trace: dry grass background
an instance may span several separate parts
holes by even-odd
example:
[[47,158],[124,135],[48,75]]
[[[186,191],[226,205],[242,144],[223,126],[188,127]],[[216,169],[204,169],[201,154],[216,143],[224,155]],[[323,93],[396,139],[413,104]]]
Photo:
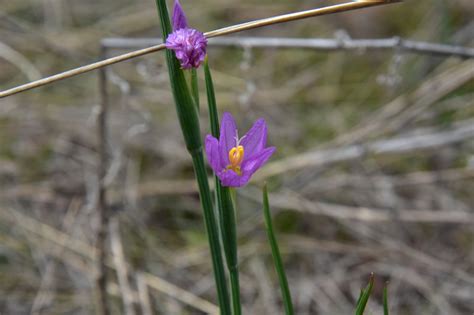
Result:
[[[371,314],[381,314],[381,292],[384,281],[390,281],[390,303],[394,314],[472,314],[474,310],[474,253],[473,249],[474,203],[474,60],[386,51],[324,52],[296,49],[213,48],[209,51],[220,111],[232,111],[243,128],[260,116],[268,121],[270,142],[279,148],[271,163],[260,171],[254,184],[239,190],[238,213],[242,292],[245,314],[278,314],[280,297],[264,229],[258,186],[265,179],[269,183],[274,216],[297,314],[351,314],[355,301],[370,272],[376,273],[376,289],[369,305]],[[93,243],[97,181],[96,119],[99,97],[97,73],[91,73],[0,100],[0,314],[93,314],[94,256]],[[115,314],[200,314],[215,311],[213,281],[198,199],[192,179],[192,168],[184,147],[173,106],[163,56],[158,53],[108,68],[110,98],[109,133],[110,167],[107,178],[112,215],[110,230],[111,259],[109,291]],[[153,1],[0,0],[0,89],[6,88],[99,59],[99,40],[109,36],[153,37],[160,33]],[[248,36],[366,38],[399,36],[412,39],[473,47],[473,1],[424,0],[307,20],[260,29],[242,34]],[[192,25],[203,30],[330,3],[326,1],[203,1],[182,1]],[[207,110],[202,105],[203,133],[207,132]],[[133,309],[122,307],[124,299]]]

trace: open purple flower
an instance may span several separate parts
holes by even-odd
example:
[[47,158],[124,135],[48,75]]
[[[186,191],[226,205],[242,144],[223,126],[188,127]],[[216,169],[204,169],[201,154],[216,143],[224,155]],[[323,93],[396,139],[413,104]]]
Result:
[[166,40],[165,46],[169,49],[173,50],[183,69],[197,68],[203,62],[206,55],[207,44],[207,40],[203,33],[200,32],[195,29],[189,28],[187,24],[187,20],[183,10],[178,0],[175,0],[172,19],[173,29],[173,33],[170,34]]
[[207,157],[212,169],[220,179],[223,186],[240,187],[246,185],[253,174],[261,167],[262,167],[275,151],[276,147],[269,147],[265,148],[267,137],[267,128],[264,119],[258,119],[247,133],[239,140],[236,125],[234,119],[230,113],[224,113],[222,118],[219,141],[211,135],[207,135],[205,143],[205,148]]

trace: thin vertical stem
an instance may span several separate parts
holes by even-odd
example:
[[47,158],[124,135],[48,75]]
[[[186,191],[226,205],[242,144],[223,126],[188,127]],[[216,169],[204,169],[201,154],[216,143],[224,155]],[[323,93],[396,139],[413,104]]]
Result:
[[[110,315],[110,310],[108,305],[107,288],[107,269],[106,265],[107,253],[106,247],[108,220],[109,222],[106,195],[106,189],[104,180],[107,170],[107,120],[108,98],[106,70],[102,67],[99,72],[99,85],[101,101],[100,102],[100,110],[97,121],[98,151],[99,160],[98,167],[98,176],[97,191],[98,195],[97,206],[98,223],[96,235],[97,265],[96,285],[97,311],[98,315]],[[104,48],[101,55],[105,55]]]
[[191,71],[191,89],[194,101],[199,112],[200,105],[199,94],[199,90],[197,73],[196,68],[192,68]]
[[234,315],[238,315],[242,314],[242,307],[240,303],[240,291],[239,274],[239,270],[237,266],[235,269],[230,270],[230,284],[232,288],[232,306],[234,311]]
[[218,229],[214,214],[212,203],[211,194],[209,187],[202,149],[192,154],[193,164],[200,193],[206,228],[208,235],[212,261],[214,268],[214,273],[221,310],[221,314],[226,315],[230,315],[231,313],[225,271],[223,265],[219,239]]
[[274,231],[271,216],[269,203],[267,189],[266,184],[263,189],[263,205],[265,221],[267,229],[267,233],[272,253],[274,263],[278,276],[282,294],[283,302],[285,309],[285,313],[288,315],[293,315],[294,313],[292,301],[287,279],[285,271],[283,265],[276,237]]
[[[231,284],[232,300],[234,315],[241,315],[241,309],[240,292],[239,277],[238,255],[237,246],[236,217],[234,204],[231,195],[232,193],[230,187],[221,187],[220,192],[221,196],[220,200],[221,202],[220,206],[221,222],[221,229],[225,254],[226,254],[226,261],[230,276]],[[220,186],[220,183],[216,184]]]
[[[229,187],[222,187],[220,180],[215,176],[216,190],[217,210],[219,217],[220,229],[224,250],[226,257],[227,267],[229,272],[231,284],[233,312],[234,315],[241,315],[241,309],[239,277],[237,245],[235,208],[232,199]],[[204,64],[205,79],[210,119],[211,133],[215,138],[219,138],[219,123],[215,95],[211,73],[209,68],[207,55]]]
[[384,315],[389,315],[388,297],[388,283],[387,281],[383,290],[383,303]]
[[240,315],[242,311],[241,310],[240,292],[239,273],[238,266],[234,266],[236,267],[230,270],[229,269],[230,275],[232,294],[232,302],[234,315]]
[[[211,254],[214,274],[221,313],[225,315],[231,314],[227,283],[220,244],[218,227],[213,209],[211,192],[210,192],[202,147],[202,142],[200,131],[198,112],[194,101],[189,90],[182,70],[177,59],[171,50],[166,50],[166,57],[171,86],[176,107],[178,117],[183,135],[188,151],[192,157],[195,174],[198,184],[205,223]],[[171,25],[165,0],[156,0],[159,18],[161,22],[163,38],[167,38],[171,31]]]

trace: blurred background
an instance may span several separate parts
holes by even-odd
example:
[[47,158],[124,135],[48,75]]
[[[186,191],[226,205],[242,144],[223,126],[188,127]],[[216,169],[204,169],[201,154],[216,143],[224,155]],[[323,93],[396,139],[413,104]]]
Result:
[[[392,314],[472,314],[474,310],[474,59],[393,49],[326,50],[239,45],[230,47],[211,46],[209,53],[220,112],[231,111],[243,132],[260,116],[269,124],[269,141],[278,151],[250,185],[238,190],[238,226],[242,297],[245,314],[282,314],[280,294],[263,223],[260,186],[267,180],[274,219],[297,314],[352,314],[361,287],[365,286],[372,271],[377,276],[368,314],[382,314],[382,289],[387,280]],[[0,314],[94,314],[95,232],[97,226],[98,172],[99,165],[97,119],[101,97],[97,71],[0,100]],[[107,69],[108,113],[108,166],[106,180],[110,220],[108,243],[108,290],[113,314],[216,314],[215,291],[207,242],[191,164],[183,143],[171,95],[162,51],[112,66]],[[160,33],[154,1],[97,0],[0,0],[0,90],[101,59],[100,41],[107,37],[156,38]],[[419,0],[315,18],[263,28],[234,35],[278,38],[282,44],[286,38],[370,39],[399,37],[418,41],[470,47],[474,44],[474,1]],[[203,31],[265,17],[337,3],[333,1],[274,1],[181,0],[191,25]],[[205,94],[201,94],[202,134],[209,133]],[[130,49],[107,48],[108,57]]]

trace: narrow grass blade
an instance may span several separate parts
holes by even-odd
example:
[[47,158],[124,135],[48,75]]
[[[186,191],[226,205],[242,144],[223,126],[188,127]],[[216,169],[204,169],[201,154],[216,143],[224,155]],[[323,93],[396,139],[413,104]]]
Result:
[[218,139],[219,137],[219,122],[215,95],[212,76],[210,70],[208,62],[208,57],[206,56],[204,63],[204,69],[205,79],[207,98],[209,110],[210,120],[211,134]]
[[383,303],[384,315],[389,315],[388,297],[388,282],[387,282],[384,288],[383,293]]
[[274,233],[271,216],[269,203],[267,189],[266,184],[263,189],[263,205],[265,221],[267,229],[267,233],[271,249],[276,271],[277,272],[281,289],[283,302],[285,310],[286,315],[292,315],[294,314],[292,301],[290,292],[280,253],[276,237]]
[[364,289],[361,289],[360,292],[356,305],[360,305],[359,304],[362,298],[364,293]]
[[214,270],[214,274],[220,307],[222,315],[232,315],[227,283],[222,255],[219,238],[219,232],[213,209],[211,193],[209,187],[203,153],[192,155],[194,169],[198,183],[206,228],[208,235],[212,261]]
[[191,88],[194,101],[198,111],[199,111],[200,105],[199,92],[199,88],[198,81],[197,72],[195,68],[192,68],[191,71]]
[[[221,187],[218,191],[221,195],[220,199],[221,203],[219,206],[221,207],[219,212],[221,215],[221,229],[224,248],[228,268],[230,276],[232,293],[233,315],[240,315],[241,313],[240,290],[237,245],[236,225],[234,204],[231,195],[230,187]],[[216,184],[220,186],[219,179]]]
[[[238,261],[235,210],[229,187],[222,187],[219,179],[215,176],[217,208],[220,220],[220,228],[227,265],[230,276],[231,284],[233,311],[233,315],[241,315],[240,291]],[[206,58],[204,64],[205,79],[209,112],[210,118],[211,132],[214,137],[219,138],[219,125],[216,101],[215,96],[212,78],[207,57]]]
[[[168,68],[171,86],[180,124],[188,151],[192,152],[202,150],[202,142],[200,133],[199,120],[197,109],[195,105],[187,84],[184,73],[179,63],[174,54],[171,50],[165,49]],[[167,38],[171,31],[171,26],[165,0],[156,0],[162,28],[163,38]]]
[[363,291],[362,295],[361,295],[357,304],[355,315],[363,315],[368,301],[373,288],[374,282],[374,276],[372,273],[369,282],[367,286]]
[[[166,57],[172,90],[181,127],[187,148],[191,155],[195,173],[198,184],[205,223],[210,248],[216,286],[221,314],[226,315],[230,315],[231,311],[224,265],[222,255],[219,238],[219,233],[215,215],[213,209],[211,193],[209,187],[204,159],[197,109],[188,88],[183,71],[180,66],[172,51],[166,49]],[[156,0],[158,11],[162,26],[163,38],[167,38],[171,30],[171,25],[166,4],[166,0]]]

